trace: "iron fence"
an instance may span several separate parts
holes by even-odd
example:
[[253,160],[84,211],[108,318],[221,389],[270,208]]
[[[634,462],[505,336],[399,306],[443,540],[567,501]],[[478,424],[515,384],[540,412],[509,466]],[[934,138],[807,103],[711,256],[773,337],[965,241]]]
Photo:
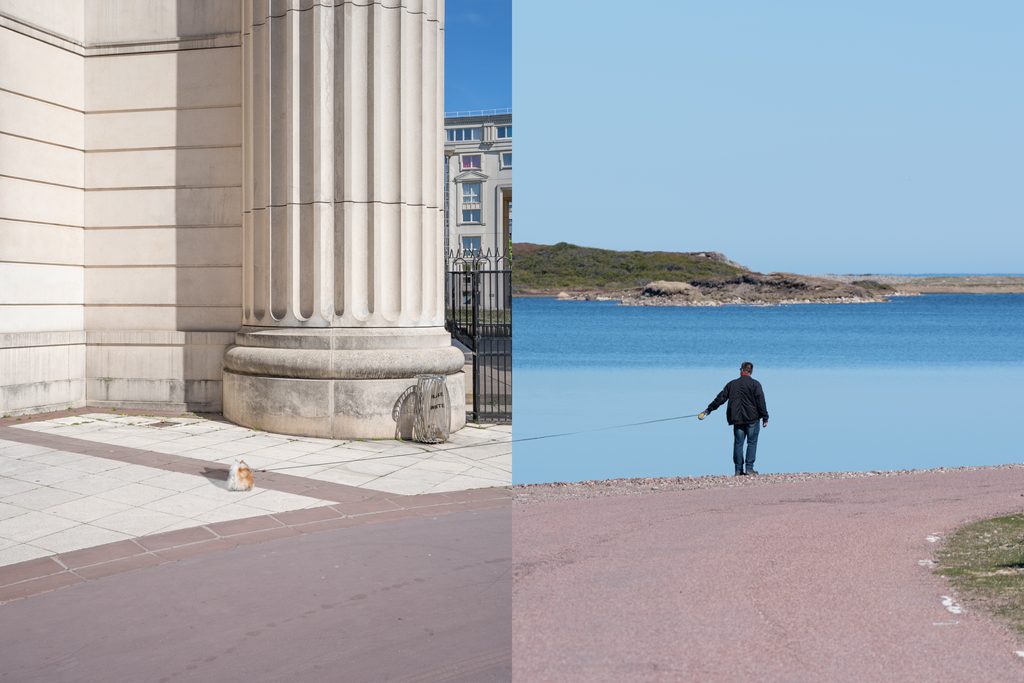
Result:
[[477,422],[510,422],[512,410],[512,369],[511,365],[512,333],[511,259],[504,255],[490,252],[460,251],[448,253],[446,273],[446,327],[455,339],[467,348],[472,358],[472,376],[468,387],[471,392],[471,409],[467,411],[469,420]]

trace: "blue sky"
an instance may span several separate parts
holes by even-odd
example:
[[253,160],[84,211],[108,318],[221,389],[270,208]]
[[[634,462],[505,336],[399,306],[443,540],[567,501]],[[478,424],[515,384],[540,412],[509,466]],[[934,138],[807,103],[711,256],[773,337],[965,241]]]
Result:
[[511,0],[447,0],[445,11],[446,68],[445,73],[445,108],[446,112],[512,107],[511,81],[512,77],[512,33]]
[[[783,3],[666,1],[627,5],[599,0],[516,0],[513,22],[516,135],[516,241],[574,243],[620,249],[721,251],[754,269],[805,272],[1024,272],[1024,3],[1014,0],[969,3],[940,0],[863,1],[854,3],[787,0]],[[488,5],[482,1],[449,3],[449,7]]]

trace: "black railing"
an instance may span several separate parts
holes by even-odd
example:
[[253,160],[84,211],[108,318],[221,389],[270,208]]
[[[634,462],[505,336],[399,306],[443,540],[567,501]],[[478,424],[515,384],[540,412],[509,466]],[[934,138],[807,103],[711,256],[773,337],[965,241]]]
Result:
[[468,418],[476,422],[510,422],[512,409],[511,335],[512,331],[511,259],[504,255],[487,252],[463,251],[448,253],[446,276],[446,327],[455,339],[468,349],[472,357],[472,376],[470,386],[472,402],[467,408]]

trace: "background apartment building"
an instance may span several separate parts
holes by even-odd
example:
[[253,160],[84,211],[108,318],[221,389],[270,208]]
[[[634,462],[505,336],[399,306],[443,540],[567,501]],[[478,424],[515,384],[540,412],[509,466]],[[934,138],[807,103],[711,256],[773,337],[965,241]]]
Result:
[[445,225],[446,245],[449,250],[496,252],[506,253],[511,237],[512,207],[512,110],[490,110],[477,112],[459,112],[447,114],[445,118],[445,154],[446,160]]

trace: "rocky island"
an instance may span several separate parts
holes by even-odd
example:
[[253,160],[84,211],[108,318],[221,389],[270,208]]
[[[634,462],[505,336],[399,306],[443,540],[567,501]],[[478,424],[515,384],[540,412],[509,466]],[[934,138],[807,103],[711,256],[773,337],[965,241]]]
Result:
[[550,296],[565,300],[615,300],[630,306],[716,306],[733,304],[770,305],[816,303],[874,303],[887,301],[889,297],[936,293],[1024,293],[1024,277],[1002,276],[927,277],[858,275],[803,275],[791,273],[759,273],[734,262],[719,252],[654,252],[606,250],[561,243],[553,245],[514,243],[513,294],[517,296]]

